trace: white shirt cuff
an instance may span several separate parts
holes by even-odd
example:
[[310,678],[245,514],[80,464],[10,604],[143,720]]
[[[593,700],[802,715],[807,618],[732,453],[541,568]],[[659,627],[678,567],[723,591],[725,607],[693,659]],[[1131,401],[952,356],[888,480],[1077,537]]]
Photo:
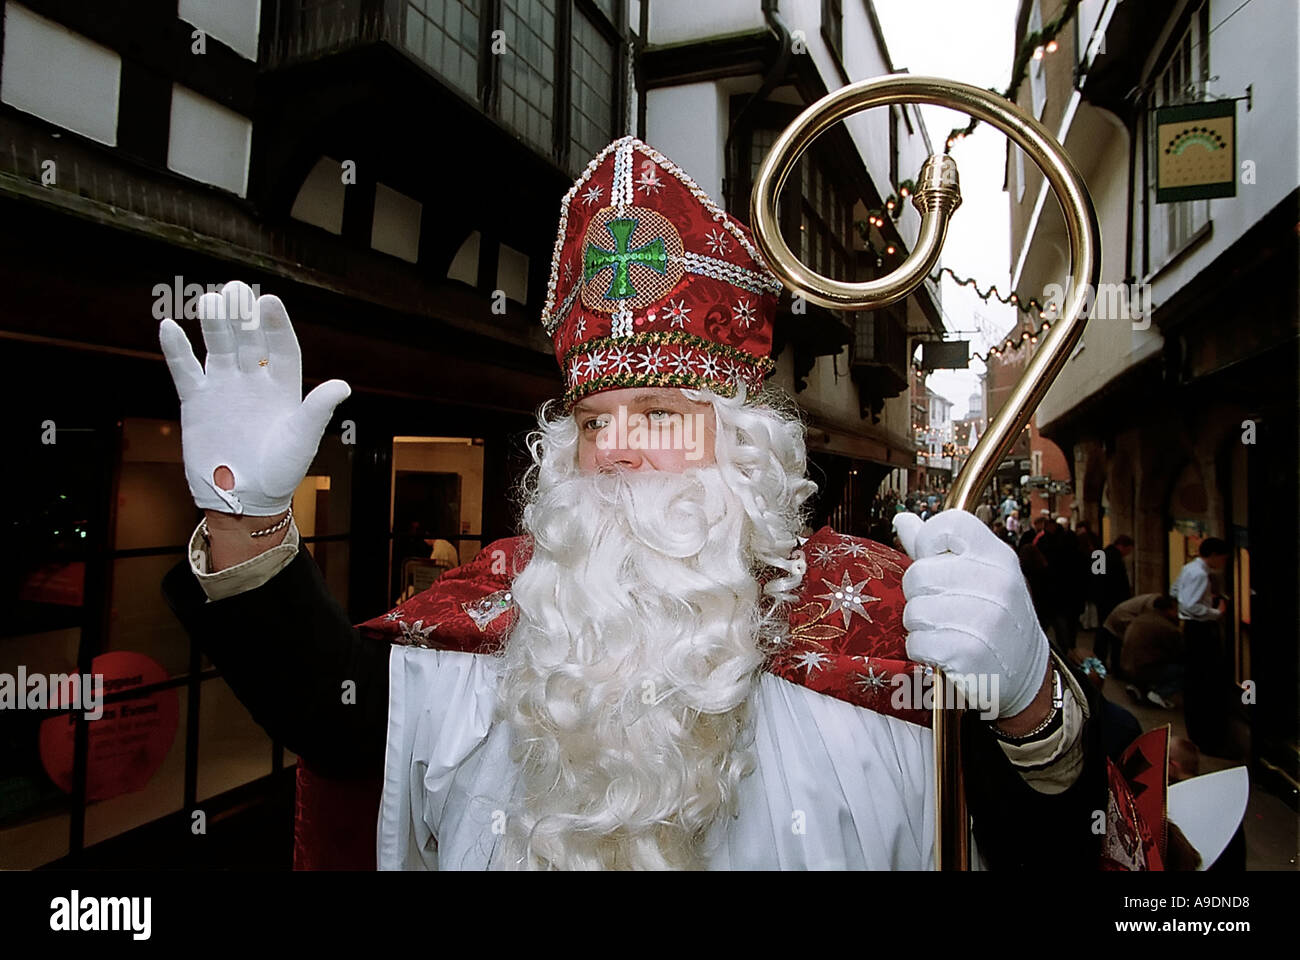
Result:
[[298,552],[300,538],[295,522],[291,519],[284,539],[280,544],[253,558],[216,572],[208,572],[211,566],[208,545],[201,532],[201,523],[195,530],[191,538],[188,551],[191,569],[210,601],[219,600],[260,587],[291,562]]
[[1019,745],[998,741],[1011,763],[1019,768],[1022,776],[1030,786],[1041,793],[1054,794],[1063,792],[1075,782],[1083,766],[1082,729],[1089,715],[1087,700],[1075,677],[1053,653],[1053,660],[1064,681],[1062,701],[1062,723],[1050,737]]

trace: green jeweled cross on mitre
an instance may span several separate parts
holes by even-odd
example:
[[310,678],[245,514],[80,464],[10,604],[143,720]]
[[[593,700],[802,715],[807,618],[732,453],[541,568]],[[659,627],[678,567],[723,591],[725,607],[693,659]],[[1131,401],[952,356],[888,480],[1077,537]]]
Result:
[[629,249],[630,238],[638,225],[638,220],[628,218],[612,219],[605,227],[615,239],[615,250],[607,250],[592,243],[587,244],[584,254],[584,282],[589,281],[607,267],[613,267],[614,271],[610,286],[605,295],[606,299],[626,299],[636,296],[637,292],[630,281],[629,266],[635,263],[648,267],[661,274],[667,273],[667,255],[663,239],[658,237],[639,247]]

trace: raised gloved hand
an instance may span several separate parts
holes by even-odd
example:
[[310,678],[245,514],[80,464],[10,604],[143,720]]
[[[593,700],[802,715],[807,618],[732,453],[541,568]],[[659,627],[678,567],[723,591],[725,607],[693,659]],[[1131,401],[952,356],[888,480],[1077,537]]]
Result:
[[974,515],[961,510],[946,510],[925,521],[910,513],[896,514],[894,526],[902,545],[913,561],[901,580],[906,602],[902,621],[908,633],[906,647],[909,658],[941,668],[966,695],[968,704],[975,702],[975,690],[966,689],[960,678],[971,675],[998,675],[997,717],[1013,717],[1028,708],[1045,681],[1049,656],[1048,640],[1040,625],[1015,552]]
[[[200,299],[199,312],[206,350],[206,367],[201,367],[182,328],[170,318],[162,321],[158,335],[181,402],[183,458],[190,491],[199,508],[240,515],[271,516],[285,511],[311,462],[334,409],[351,392],[344,380],[327,380],[302,398],[301,350],[282,302],[275,296],[256,297],[247,285],[234,281]],[[224,465],[233,473],[234,487],[226,491],[215,484],[215,471]]]

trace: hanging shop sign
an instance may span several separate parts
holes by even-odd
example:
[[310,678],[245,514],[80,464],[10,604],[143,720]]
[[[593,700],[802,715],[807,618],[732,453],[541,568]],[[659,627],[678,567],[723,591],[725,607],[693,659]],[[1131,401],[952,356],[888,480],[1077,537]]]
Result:
[[1163,203],[1212,198],[1234,197],[1236,193],[1235,98],[1159,108],[1155,111],[1157,178],[1156,203]]

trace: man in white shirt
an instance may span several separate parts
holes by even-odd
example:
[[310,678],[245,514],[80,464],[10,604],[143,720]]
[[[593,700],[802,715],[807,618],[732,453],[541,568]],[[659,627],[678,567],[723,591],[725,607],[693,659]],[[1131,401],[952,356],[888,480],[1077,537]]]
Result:
[[[810,493],[802,423],[765,390],[778,288],[743,226],[718,209],[680,169],[648,146],[628,137],[602,151],[565,198],[543,323],[565,377],[565,397],[540,411],[524,498],[523,536],[496,542],[399,608],[352,629],[329,598],[286,508],[345,384],[329,380],[302,400],[299,348],[283,306],[274,296],[243,306],[245,287],[234,283],[200,303],[208,370],[201,369],[178,325],[165,320],[159,333],[181,399],[187,480],[206,518],[188,559],[163,584],[169,603],[259,721],[310,764],[384,770],[376,843],[380,868],[925,868],[933,864],[933,749],[921,704],[895,704],[893,677],[925,662],[952,676],[995,679],[986,717],[968,712],[968,794],[981,861],[991,866],[1095,869],[1100,848],[1092,813],[1108,803],[1097,704],[1049,650],[1014,555],[971,515],[955,511],[894,521],[909,556],[827,529],[799,538]],[[355,691],[350,707],[337,704],[340,683]]]
[[1186,648],[1187,668],[1184,691],[1185,716],[1189,737],[1206,753],[1221,755],[1226,752],[1227,710],[1232,681],[1231,666],[1223,645],[1220,622],[1227,610],[1226,600],[1214,592],[1214,575],[1223,572],[1230,552],[1228,544],[1222,539],[1211,537],[1201,542],[1197,557],[1183,567],[1170,590],[1178,603],[1178,617],[1182,625]]

